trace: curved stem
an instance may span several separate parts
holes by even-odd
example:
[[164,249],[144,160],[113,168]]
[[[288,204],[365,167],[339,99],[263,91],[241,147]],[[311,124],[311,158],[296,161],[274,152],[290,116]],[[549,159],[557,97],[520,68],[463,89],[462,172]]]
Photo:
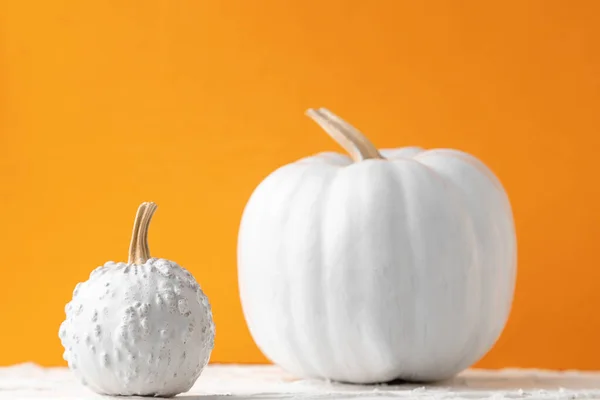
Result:
[[383,157],[372,143],[361,132],[338,116],[325,108],[319,108],[318,110],[308,109],[306,114],[320,126],[341,146],[348,152],[352,159],[356,162],[368,159],[383,159]]
[[142,203],[138,208],[135,218],[134,223],[129,249],[129,254],[128,263],[134,263],[137,251],[137,245],[140,227],[142,222],[142,220],[147,204],[148,203]]
[[151,258],[148,243],[148,231],[150,222],[157,208],[156,204],[152,202],[144,202],[139,207],[136,214],[129,250],[129,256],[128,263],[142,265],[150,258]]

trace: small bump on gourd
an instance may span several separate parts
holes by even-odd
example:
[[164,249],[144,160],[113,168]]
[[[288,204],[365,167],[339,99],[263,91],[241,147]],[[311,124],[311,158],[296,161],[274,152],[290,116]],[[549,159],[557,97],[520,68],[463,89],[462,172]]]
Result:
[[128,274],[130,270],[130,266],[128,264],[127,267],[126,265],[124,269],[123,267],[123,272],[124,274]]
[[189,316],[189,311],[190,311],[188,302],[187,301],[185,298],[182,298],[178,300],[178,309],[181,314],[186,314],[187,312]]
[[68,362],[69,360],[69,354],[68,350],[66,350],[64,351],[62,356],[64,360]]
[[184,288],[182,284],[178,284],[173,286],[173,291],[176,296],[181,296],[183,288]]
[[161,338],[168,338],[170,336],[170,332],[166,329],[162,329],[161,328],[160,333]]
[[96,338],[100,338],[102,335],[102,330],[100,326],[101,325],[95,325],[94,330],[94,335]]
[[163,297],[164,296],[167,303],[175,303],[177,299],[177,297],[172,289],[171,289],[164,291]]
[[89,348],[91,352],[95,354],[96,353],[96,349],[95,345],[90,345]]
[[161,295],[160,294],[156,294],[155,298],[155,302],[159,309],[163,309],[165,304],[163,299]]
[[150,304],[148,303],[143,303],[140,308],[139,310],[139,314],[142,316],[147,316],[149,313],[150,308]]
[[131,322],[134,318],[135,314],[136,313],[134,308],[130,306],[125,309],[122,319],[123,322],[127,324]]
[[125,325],[120,325],[118,328],[118,333],[121,338],[122,341],[127,341],[129,334],[128,336],[127,326]]
[[152,258],[150,264],[151,264],[157,268],[165,265],[169,265],[170,263],[168,260],[160,258]]
[[187,344],[191,336],[191,333],[189,331],[185,331],[181,333],[181,340],[183,344]]
[[98,312],[97,310],[93,310],[92,316],[91,319],[92,322],[96,322],[98,318]]
[[77,296],[82,285],[82,283],[77,283],[73,291],[73,295],[72,296],[73,298],[77,297]]
[[62,323],[59,329],[59,338],[63,339],[67,336],[67,332],[66,321]]
[[83,304],[78,304],[77,308],[75,310],[75,315],[78,316],[82,313],[84,309]]
[[147,318],[142,318],[140,321],[140,325],[143,331],[144,335],[145,336],[149,335],[150,331],[150,328],[149,323]]
[[167,278],[169,278],[173,276],[173,270],[170,264],[166,263],[161,263],[157,265],[156,264],[156,268],[160,274]]
[[106,368],[107,367],[110,365],[110,360],[109,355],[105,352],[103,352],[100,357],[101,361],[101,365]]
[[89,334],[87,332],[84,336],[84,340],[86,345],[88,345],[88,346],[92,344],[92,340]]
[[89,279],[91,280],[105,272],[105,270],[103,266],[99,266],[93,270],[90,274]]

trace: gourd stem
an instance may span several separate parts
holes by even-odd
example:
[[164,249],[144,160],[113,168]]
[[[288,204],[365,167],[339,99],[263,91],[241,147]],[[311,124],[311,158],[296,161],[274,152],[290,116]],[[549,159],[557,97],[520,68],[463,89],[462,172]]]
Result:
[[129,256],[128,263],[141,265],[151,258],[148,243],[148,231],[150,222],[157,208],[156,204],[152,202],[143,202],[138,208],[134,222],[134,225],[129,250]]
[[324,130],[341,146],[348,152],[352,159],[356,162],[362,161],[368,159],[383,159],[383,157],[372,143],[361,132],[338,116],[325,108],[319,108],[318,110],[312,109],[308,109],[306,114]]

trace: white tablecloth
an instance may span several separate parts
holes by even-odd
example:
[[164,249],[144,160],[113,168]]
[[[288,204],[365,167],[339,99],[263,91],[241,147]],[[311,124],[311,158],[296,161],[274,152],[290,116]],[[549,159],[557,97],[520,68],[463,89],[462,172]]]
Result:
[[[353,399],[357,400],[370,399],[382,400],[387,399],[495,399],[600,399],[600,373],[564,372],[507,369],[498,371],[480,370],[467,370],[452,380],[434,385],[423,386],[408,384],[396,384],[367,386],[340,384],[323,381],[298,379],[272,366],[209,365],[205,370],[192,390],[176,397],[189,400],[236,400],[250,399],[263,400],[288,399]],[[18,400],[22,399],[77,400],[107,398],[95,394],[79,384],[66,368],[42,368],[33,364],[22,364],[17,366],[0,367],[0,399]]]

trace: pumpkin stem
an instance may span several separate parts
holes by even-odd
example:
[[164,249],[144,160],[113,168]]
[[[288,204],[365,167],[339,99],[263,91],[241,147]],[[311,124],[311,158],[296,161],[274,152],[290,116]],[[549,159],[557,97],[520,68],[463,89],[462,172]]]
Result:
[[338,116],[325,108],[319,108],[318,110],[312,109],[308,109],[306,114],[331,136],[334,140],[348,152],[352,159],[356,162],[362,161],[368,159],[382,159],[384,158],[370,141],[361,132]]
[[151,258],[148,243],[148,231],[150,222],[157,208],[156,204],[152,202],[144,202],[139,207],[136,214],[129,250],[129,256],[128,263],[141,265]]

